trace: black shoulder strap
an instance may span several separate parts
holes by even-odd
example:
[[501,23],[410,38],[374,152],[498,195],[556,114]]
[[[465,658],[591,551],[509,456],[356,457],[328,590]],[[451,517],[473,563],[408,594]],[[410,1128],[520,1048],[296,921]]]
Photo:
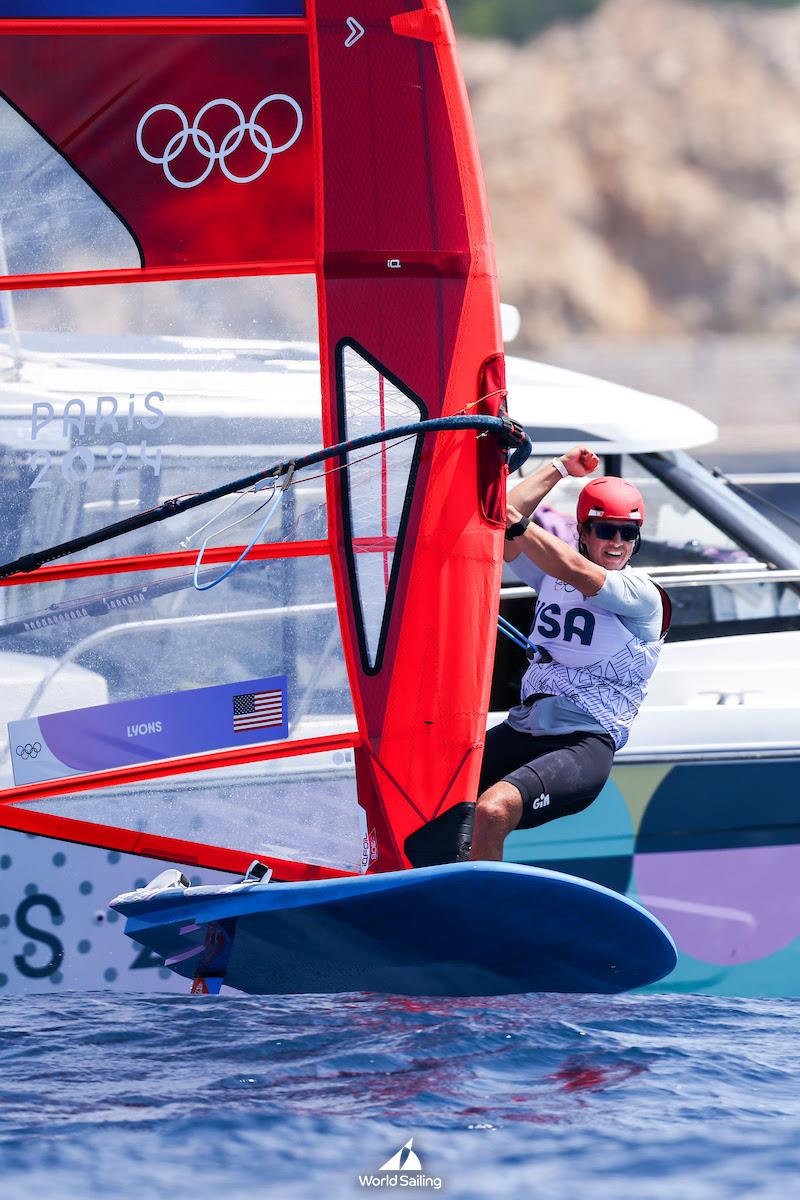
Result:
[[667,591],[658,584],[653,581],[661,597],[663,612],[662,623],[660,637],[663,638],[667,633],[670,627],[672,611],[672,603]]

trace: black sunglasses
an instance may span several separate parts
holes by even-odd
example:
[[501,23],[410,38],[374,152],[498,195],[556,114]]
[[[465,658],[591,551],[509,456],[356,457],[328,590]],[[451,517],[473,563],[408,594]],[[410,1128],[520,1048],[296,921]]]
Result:
[[590,527],[599,539],[612,540],[618,532],[622,540],[626,542],[635,542],[640,532],[639,527],[634,524],[625,524],[621,525],[605,521],[593,521]]

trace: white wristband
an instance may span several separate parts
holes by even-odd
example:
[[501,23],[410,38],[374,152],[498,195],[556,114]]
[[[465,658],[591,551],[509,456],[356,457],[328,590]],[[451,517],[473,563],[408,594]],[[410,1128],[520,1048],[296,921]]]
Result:
[[570,474],[561,460],[557,458],[553,458],[551,461],[552,465],[557,469],[562,478],[566,478]]

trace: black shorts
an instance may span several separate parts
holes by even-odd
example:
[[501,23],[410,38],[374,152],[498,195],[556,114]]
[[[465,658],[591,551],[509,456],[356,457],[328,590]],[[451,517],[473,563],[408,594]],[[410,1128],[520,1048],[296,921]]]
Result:
[[517,788],[523,798],[523,814],[517,828],[524,829],[536,827],[557,818],[582,811],[598,796],[610,774],[614,753],[614,743],[609,735],[580,732],[562,735],[542,736],[519,732],[506,722],[487,731],[478,795],[502,779]]

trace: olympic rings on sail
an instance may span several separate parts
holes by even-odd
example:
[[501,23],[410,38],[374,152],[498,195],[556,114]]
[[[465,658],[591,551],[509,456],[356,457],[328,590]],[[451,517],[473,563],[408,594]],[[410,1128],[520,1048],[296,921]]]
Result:
[[35,742],[16,746],[16,755],[22,759],[27,759],[36,758],[42,749],[41,743],[37,741]]
[[[220,98],[208,102],[200,109],[191,125],[182,109],[171,103],[153,105],[140,119],[136,134],[136,142],[139,152],[146,161],[161,166],[168,181],[177,188],[188,189],[196,187],[207,179],[216,163],[231,182],[245,184],[258,179],[268,168],[274,155],[283,153],[297,141],[303,128],[303,113],[297,101],[285,94],[272,94],[261,100],[254,108],[248,121],[240,105],[229,99]],[[268,131],[257,119],[264,109],[275,102],[285,103],[293,110],[295,117],[295,128],[290,138],[280,145],[275,145]],[[143,138],[144,129],[151,117],[160,112],[172,112],[177,116],[181,127],[167,142],[161,154],[153,154],[145,148]],[[247,133],[254,148],[265,156],[261,164],[251,175],[243,176],[234,174],[227,165],[227,158],[239,148]],[[238,121],[223,138],[218,149],[212,138],[200,125],[207,112],[220,106],[230,109]],[[190,139],[197,152],[207,160],[207,164],[195,179],[181,181],[173,172],[171,166],[187,147]]]

